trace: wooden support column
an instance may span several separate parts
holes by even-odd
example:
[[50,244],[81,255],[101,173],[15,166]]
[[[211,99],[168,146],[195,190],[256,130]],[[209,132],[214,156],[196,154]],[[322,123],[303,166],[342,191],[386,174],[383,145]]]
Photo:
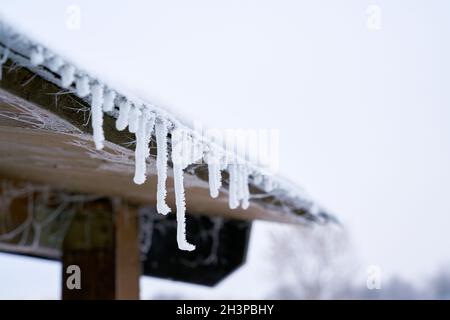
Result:
[[[135,209],[118,201],[113,202],[109,199],[101,199],[81,205],[70,226],[64,241],[62,261],[63,262],[62,293],[62,299],[139,299],[139,282],[140,270],[138,232],[138,217]],[[72,265],[79,266],[81,289],[73,288],[74,272],[68,267]]]
[[115,251],[116,255],[115,259],[116,263],[116,299],[139,299],[139,281],[141,273],[141,269],[139,245],[139,218],[136,208],[123,203],[116,202],[115,207],[116,244]]

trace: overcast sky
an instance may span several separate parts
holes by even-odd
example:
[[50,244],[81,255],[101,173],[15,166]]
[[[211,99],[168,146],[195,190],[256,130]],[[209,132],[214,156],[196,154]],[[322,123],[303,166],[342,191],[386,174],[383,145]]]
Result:
[[[126,1],[62,1],[29,1],[3,0],[0,9],[2,16],[25,32],[112,85],[171,110],[187,122],[199,121],[212,128],[271,128],[280,130],[280,172],[303,187],[318,201],[338,216],[349,230],[364,265],[378,265],[388,275],[396,273],[412,278],[430,273],[443,263],[450,261],[450,130],[448,124],[450,120],[450,2],[446,0],[408,0],[384,1],[344,0],[210,1],[204,0]],[[67,9],[71,4],[81,10],[80,29],[67,28]],[[20,278],[14,267],[0,262],[0,280]]]

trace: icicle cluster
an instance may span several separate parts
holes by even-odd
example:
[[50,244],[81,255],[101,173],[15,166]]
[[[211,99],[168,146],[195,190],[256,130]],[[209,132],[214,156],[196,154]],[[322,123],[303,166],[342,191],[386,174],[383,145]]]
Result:
[[[64,88],[71,89],[77,96],[91,102],[91,122],[96,150],[104,147],[103,117],[105,112],[117,116],[116,125],[117,130],[125,130],[128,126],[128,131],[135,134],[136,139],[134,183],[143,184],[146,180],[146,161],[150,154],[149,146],[153,132],[156,138],[157,146],[157,212],[166,216],[171,210],[166,201],[166,191],[168,163],[168,133],[172,135],[172,155],[177,220],[177,240],[179,248],[183,250],[194,250],[195,246],[187,242],[185,218],[186,209],[185,200],[185,192],[183,182],[183,173],[187,166],[200,160],[204,159],[208,165],[209,187],[210,196],[214,198],[218,197],[222,184],[222,170],[229,169],[229,203],[231,208],[236,208],[240,205],[245,209],[249,206],[248,169],[245,165],[237,162],[226,163],[227,157],[220,148],[209,145],[207,152],[204,152],[204,141],[195,137],[181,126],[175,125],[164,116],[158,114],[149,106],[131,101],[124,96],[105,86],[97,80],[90,77],[83,71],[77,70],[74,66],[40,46],[31,44],[29,54],[30,64],[35,67],[43,65],[60,76],[59,84]],[[9,49],[5,48],[0,59],[0,68],[8,57]]]
[[[166,202],[166,190],[168,163],[168,135],[172,134],[172,156],[178,226],[177,239],[180,248],[184,250],[192,250],[196,247],[186,241],[185,212],[185,198],[183,182],[183,172],[188,165],[202,159],[208,164],[209,190],[211,197],[218,197],[222,184],[222,170],[227,170],[229,174],[229,207],[234,208],[241,207],[245,209],[249,207],[249,176],[252,183],[268,192],[275,188],[280,188],[280,182],[264,174],[260,168],[252,166],[246,161],[239,161],[234,153],[228,153],[219,145],[214,144],[210,139],[206,141],[195,132],[186,127],[165,111],[143,102],[137,102],[105,85],[99,81],[47,49],[31,41],[22,35],[15,32],[7,25],[0,20],[0,45],[3,50],[0,55],[0,81],[2,66],[8,58],[21,65],[32,69],[35,73],[75,94],[91,104],[93,139],[97,150],[104,147],[103,113],[106,112],[117,118],[116,125],[117,130],[127,129],[136,136],[135,165],[134,182],[140,184],[146,181],[146,161],[150,154],[149,145],[153,130],[157,141],[157,158],[156,163],[158,175],[157,188],[157,211],[161,214],[167,214],[171,211]],[[299,207],[309,206],[312,202],[300,189],[285,181],[281,181],[283,190],[288,192],[292,201]]]

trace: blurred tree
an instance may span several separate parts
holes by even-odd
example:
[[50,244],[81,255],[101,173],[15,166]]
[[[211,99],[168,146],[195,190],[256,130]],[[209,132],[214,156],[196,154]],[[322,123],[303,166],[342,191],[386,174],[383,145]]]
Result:
[[338,226],[321,226],[315,227],[283,226],[281,230],[273,234],[272,245],[270,249],[269,258],[272,263],[272,272],[276,275],[278,286],[271,298],[284,299],[333,299],[344,298],[344,288],[349,287],[357,268],[348,237],[344,229]]
[[281,299],[385,299],[389,300],[406,299],[450,299],[450,267],[442,268],[429,278],[420,286],[399,276],[394,276],[384,281],[381,290],[369,290],[366,286],[366,282],[359,278],[361,274],[347,234],[343,228],[333,226],[302,227],[296,226],[283,226],[272,231],[271,247],[269,251],[270,270],[275,277],[277,285],[268,298]]
[[437,299],[450,300],[450,269],[447,265],[447,268],[443,268],[439,271],[432,277],[430,282],[431,286],[431,290],[430,290],[433,299]]

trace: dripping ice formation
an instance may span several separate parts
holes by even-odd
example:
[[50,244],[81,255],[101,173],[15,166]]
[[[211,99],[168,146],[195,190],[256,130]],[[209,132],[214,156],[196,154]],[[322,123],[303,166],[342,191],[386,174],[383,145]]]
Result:
[[131,106],[130,102],[125,99],[121,99],[119,102],[119,113],[118,117],[116,121],[116,129],[120,131],[124,130],[128,125],[129,109],[130,111]]
[[93,136],[94,142],[97,150],[103,149],[104,142],[103,121],[103,85],[97,83],[92,86],[91,91],[92,100],[91,104],[92,112],[92,118],[91,123],[92,121]]
[[149,150],[149,146],[151,135],[154,125],[154,117],[148,110],[144,110],[139,120],[138,128],[136,133],[135,162],[135,169],[134,182],[137,184],[143,184],[146,179],[146,160],[150,154]]
[[229,207],[234,209],[240,206],[246,210],[250,203],[249,182],[267,192],[278,187],[291,196],[302,206],[313,204],[304,193],[295,186],[276,177],[270,177],[257,166],[241,158],[233,152],[226,151],[221,145],[212,142],[178,120],[166,111],[151,104],[133,98],[110,87],[84,70],[78,68],[63,58],[16,32],[0,20],[0,67],[10,58],[17,64],[27,67],[47,80],[67,89],[91,105],[91,121],[94,142],[97,149],[102,149],[104,144],[103,119],[104,112],[116,119],[115,128],[120,131],[127,129],[136,136],[134,183],[143,184],[146,179],[146,159],[150,156],[149,145],[153,131],[157,141],[157,211],[161,214],[168,214],[171,210],[166,203],[166,188],[168,164],[168,136],[171,135],[172,156],[177,222],[178,222],[177,237],[178,247],[183,250],[192,250],[196,247],[186,241],[185,215],[186,211],[183,178],[184,171],[188,165],[204,159],[208,168],[209,192],[211,197],[218,198],[222,185],[222,169],[229,172]]
[[114,102],[116,94],[115,91],[111,90],[107,90],[104,95],[103,110],[105,112],[111,112],[114,108]]
[[155,126],[155,131],[157,146],[157,158],[156,162],[157,170],[157,212],[164,215],[168,214],[170,211],[170,209],[166,203],[166,197],[167,163],[167,140],[168,130],[167,123],[165,119],[160,119]]
[[177,231],[177,239],[178,247],[182,250],[191,251],[195,249],[195,246],[187,242],[186,237],[186,215],[185,194],[183,182],[184,169],[191,163],[195,162],[191,141],[188,136],[187,137],[183,131],[184,130],[176,129],[172,132],[172,157],[174,178],[174,182],[176,205]]
[[208,176],[210,196],[213,198],[218,198],[219,192],[222,183],[221,168],[220,157],[217,150],[212,150],[206,154],[205,159],[208,166]]

